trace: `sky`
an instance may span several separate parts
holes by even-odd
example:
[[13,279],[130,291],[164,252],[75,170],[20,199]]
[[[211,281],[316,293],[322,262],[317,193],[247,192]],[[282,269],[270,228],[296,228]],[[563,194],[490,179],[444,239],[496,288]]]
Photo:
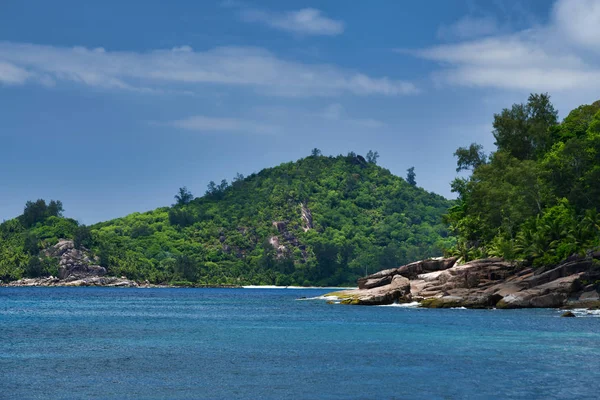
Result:
[[231,180],[238,172],[245,175],[310,155],[315,146],[326,155],[379,152],[378,164],[405,178],[407,168],[414,166],[418,186],[451,198],[450,182],[456,177],[454,151],[475,141],[493,152],[492,116],[515,103],[525,102],[529,93],[548,92],[562,119],[573,108],[600,99],[600,0],[549,0],[313,1],[309,0],[215,1],[136,1],[0,0],[0,221],[21,215],[25,201],[41,198],[62,200],[66,215],[87,224],[170,205],[182,185],[201,197],[209,181]]

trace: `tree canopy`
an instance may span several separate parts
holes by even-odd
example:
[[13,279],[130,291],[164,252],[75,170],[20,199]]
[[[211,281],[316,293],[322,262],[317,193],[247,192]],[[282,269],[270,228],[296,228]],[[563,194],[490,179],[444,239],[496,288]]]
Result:
[[442,255],[443,249],[454,244],[441,219],[451,203],[442,197],[413,186],[374,163],[376,153],[372,154],[369,162],[354,152],[346,156],[328,157],[313,153],[310,157],[263,170],[245,177],[238,174],[231,185],[225,179],[219,184],[211,182],[204,197],[192,199],[185,186],[177,193],[174,205],[85,227],[65,218],[48,217],[28,228],[18,219],[0,224],[0,279],[13,279],[32,274],[56,274],[57,260],[45,262],[42,250],[62,238],[75,239],[77,245],[91,250],[99,264],[107,268],[109,274],[157,283],[238,284],[319,285],[351,285],[364,273],[397,266],[419,258]]
[[457,171],[469,169],[473,172],[469,178],[457,178],[451,185],[459,197],[457,203],[450,211],[447,218],[452,230],[459,238],[454,251],[469,258],[491,255],[501,256],[508,259],[525,259],[536,265],[553,264],[575,253],[582,252],[599,245],[598,213],[600,200],[600,102],[579,107],[571,112],[562,123],[558,123],[557,114],[547,94],[531,94],[526,104],[516,104],[494,116],[494,134],[497,148],[488,158],[480,145],[474,143],[455,152],[457,159]]

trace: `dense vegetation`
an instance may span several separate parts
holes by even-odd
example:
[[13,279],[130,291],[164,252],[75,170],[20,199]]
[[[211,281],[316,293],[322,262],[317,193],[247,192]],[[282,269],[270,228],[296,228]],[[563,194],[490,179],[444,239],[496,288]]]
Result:
[[[91,249],[97,257],[97,262],[108,269],[110,274],[157,283],[317,285],[354,284],[358,277],[383,268],[396,266],[413,260],[442,254],[442,249],[454,245],[454,239],[449,236],[441,218],[451,204],[446,199],[417,187],[413,168],[408,170],[409,183],[377,165],[378,152],[369,152],[366,159],[353,153],[346,156],[325,157],[315,148],[309,157],[261,171],[246,178],[238,174],[232,182],[210,183],[204,196],[196,198],[185,188],[180,188],[174,205],[142,214],[138,213],[89,227],[79,226],[76,221],[62,217],[62,203],[55,213],[56,201],[47,206],[42,200],[26,205],[23,216],[0,225],[0,279],[15,279],[25,276],[56,274],[56,260],[38,257],[39,251],[62,238],[74,238],[76,245]],[[40,212],[31,218],[31,204],[53,210]]]
[[457,150],[458,171],[465,169],[473,171],[469,178],[457,178],[451,186],[459,196],[456,205],[451,208],[447,220],[458,238],[454,252],[466,258],[477,258],[488,255],[499,256],[509,260],[523,259],[536,266],[551,265],[576,253],[582,254],[600,245],[600,102],[579,106],[559,124],[556,112],[547,94],[531,94],[526,104],[516,104],[494,116],[493,128],[496,150],[488,156],[481,146],[475,143]]
[[76,246],[90,249],[99,264],[107,268],[110,274],[155,283],[318,285],[353,284],[358,277],[374,271],[445,252],[470,259],[488,256],[499,256],[509,260],[525,260],[535,266],[552,265],[576,253],[582,254],[600,245],[600,101],[574,109],[561,123],[547,94],[532,94],[524,104],[516,104],[494,116],[495,151],[487,155],[477,143],[456,150],[458,171],[469,170],[471,175],[453,180],[452,188],[459,196],[453,203],[417,187],[414,167],[408,168],[406,181],[376,165],[379,155],[371,150],[365,158],[352,153],[346,156],[324,157],[317,148],[306,158],[261,171],[246,178],[238,174],[230,185],[226,180],[210,183],[204,196],[196,198],[185,188],[179,189],[173,205],[142,214],[138,213],[88,227],[64,216],[61,201],[28,202],[21,217],[0,224],[0,280],[12,280],[27,276],[56,275],[59,261],[46,256],[43,250],[63,238],[73,239]]

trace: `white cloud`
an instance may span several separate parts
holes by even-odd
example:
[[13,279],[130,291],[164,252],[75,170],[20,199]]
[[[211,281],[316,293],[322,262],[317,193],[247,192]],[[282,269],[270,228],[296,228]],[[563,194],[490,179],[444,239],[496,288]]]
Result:
[[22,84],[26,82],[30,78],[30,74],[25,70],[14,65],[10,63],[4,62],[0,60],[0,83],[9,84]]
[[187,130],[206,132],[223,132],[242,133],[265,134],[276,134],[278,130],[276,126],[265,124],[250,120],[234,118],[220,118],[197,115],[183,119],[172,121],[166,124],[168,125]]
[[312,8],[305,8],[299,10],[280,13],[253,9],[243,9],[240,14],[243,19],[248,22],[259,22],[273,28],[297,34],[306,35],[321,35],[334,36],[343,33],[345,24],[341,21],[332,19],[324,16],[320,10]]
[[67,81],[89,86],[130,90],[160,91],[183,85],[186,90],[193,91],[196,86],[206,84],[248,87],[266,94],[281,96],[334,96],[343,94],[395,96],[418,93],[417,89],[413,83],[388,78],[371,77],[361,73],[325,64],[318,65],[287,61],[261,48],[245,47],[222,47],[204,51],[195,51],[189,46],[145,52],[108,51],[102,48],[92,49],[81,47],[61,47],[5,42],[0,42],[0,65],[4,66],[0,73],[3,79],[15,83],[22,83],[29,79],[62,82]]
[[589,49],[595,52],[600,52],[600,1],[596,0],[561,0],[556,3],[553,10],[554,22],[559,31],[567,36],[570,42]]
[[438,30],[438,37],[445,39],[452,39],[456,38],[460,39],[464,39],[491,35],[497,33],[499,29],[496,19],[490,16],[484,17],[465,16],[454,23],[449,25],[442,25]]
[[439,82],[458,85],[534,91],[558,91],[600,88],[600,60],[597,53],[600,49],[600,3],[596,0],[560,0],[555,3],[551,20],[547,25],[534,27],[509,35],[499,35],[452,44],[442,45],[416,51],[417,56],[438,62],[443,68],[434,74]]
[[341,104],[337,103],[329,104],[322,112],[316,114],[317,116],[331,121],[342,122],[360,127],[374,129],[381,128],[387,125],[384,122],[369,118],[354,118],[346,116],[345,108]]

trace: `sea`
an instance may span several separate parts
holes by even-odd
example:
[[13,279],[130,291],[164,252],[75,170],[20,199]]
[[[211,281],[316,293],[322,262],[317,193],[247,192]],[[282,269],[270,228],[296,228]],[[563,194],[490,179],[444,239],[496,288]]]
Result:
[[600,399],[600,314],[578,310],[578,318],[560,318],[561,311],[553,309],[513,310],[422,309],[409,306],[368,307],[328,304],[322,296],[326,289],[194,289],[174,288],[138,289],[112,288],[0,288],[0,399],[399,399]]

